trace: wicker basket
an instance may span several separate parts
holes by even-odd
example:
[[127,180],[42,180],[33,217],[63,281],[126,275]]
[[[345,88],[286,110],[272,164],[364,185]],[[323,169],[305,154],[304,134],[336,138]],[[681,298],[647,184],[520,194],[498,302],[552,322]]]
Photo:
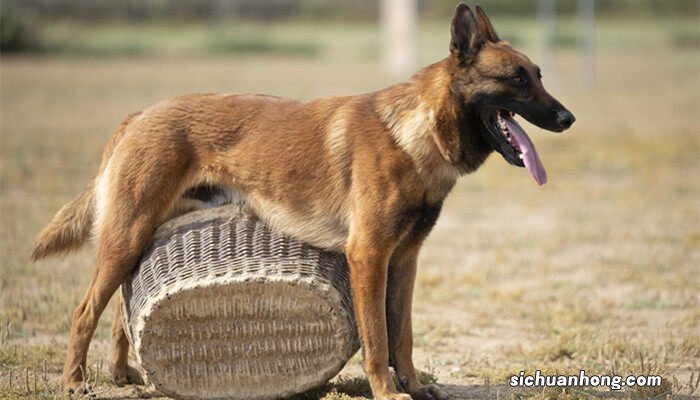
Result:
[[360,346],[354,318],[347,263],[343,254],[326,252],[270,231],[257,219],[234,206],[224,206],[186,214],[160,227],[137,268],[122,286],[124,324],[139,361],[151,383],[164,394],[180,398],[274,399],[300,393],[323,384],[337,374]]

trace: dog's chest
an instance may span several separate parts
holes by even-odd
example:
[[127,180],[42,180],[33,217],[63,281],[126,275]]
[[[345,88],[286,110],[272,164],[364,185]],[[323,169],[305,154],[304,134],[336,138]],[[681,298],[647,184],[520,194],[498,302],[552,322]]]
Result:
[[420,173],[422,181],[425,187],[425,200],[431,204],[442,202],[453,188],[459,175],[457,169],[452,166],[442,163],[432,168],[424,168]]

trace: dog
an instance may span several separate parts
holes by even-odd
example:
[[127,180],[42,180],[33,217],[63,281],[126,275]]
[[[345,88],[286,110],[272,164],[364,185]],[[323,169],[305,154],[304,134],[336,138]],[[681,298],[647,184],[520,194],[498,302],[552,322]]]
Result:
[[[75,311],[62,380],[63,388],[74,393],[89,390],[84,382],[88,348],[98,320],[116,290],[135,265],[157,226],[179,211],[197,207],[197,188],[218,188],[243,201],[270,227],[297,239],[325,249],[344,252],[348,259],[357,322],[362,339],[364,367],[375,398],[390,400],[443,400],[449,397],[436,385],[421,385],[412,360],[412,299],[419,249],[438,218],[443,202],[459,176],[476,171],[493,151],[500,153],[508,163],[527,169],[539,185],[547,182],[546,172],[531,140],[513,118],[515,114],[546,130],[561,132],[575,123],[574,115],[544,89],[539,68],[519,51],[500,39],[481,6],[474,13],[466,4],[458,4],[452,20],[448,57],[419,71],[411,80],[370,94],[301,101],[262,95],[204,94],[172,98],[128,117],[116,130],[105,148],[98,174],[83,193],[63,207],[37,237],[31,256],[33,260],[77,248],[93,237],[97,248],[95,273],[87,293]],[[112,372],[117,384],[143,382],[135,369],[127,364],[129,345],[118,315],[112,333]],[[401,391],[394,385],[389,368],[393,368]]]

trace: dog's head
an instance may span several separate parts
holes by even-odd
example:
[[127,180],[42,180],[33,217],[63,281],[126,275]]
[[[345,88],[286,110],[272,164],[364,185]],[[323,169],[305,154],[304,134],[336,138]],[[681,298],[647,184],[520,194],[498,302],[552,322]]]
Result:
[[546,173],[532,142],[513,117],[518,114],[536,126],[552,131],[560,132],[569,128],[575,121],[574,115],[546,91],[542,83],[540,69],[526,56],[512,47],[506,42],[500,40],[483,9],[476,7],[476,15],[466,4],[460,4],[454,14],[451,29],[450,57],[455,66],[452,82],[452,91],[468,106],[476,109],[482,123],[478,128],[480,135],[511,164],[527,168],[539,185],[546,182]]

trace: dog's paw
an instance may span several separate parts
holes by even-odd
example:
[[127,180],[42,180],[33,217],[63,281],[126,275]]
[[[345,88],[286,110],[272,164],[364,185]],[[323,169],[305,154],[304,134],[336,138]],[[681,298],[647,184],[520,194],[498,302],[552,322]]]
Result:
[[412,400],[411,396],[409,394],[401,393],[395,392],[397,393],[389,393],[384,395],[376,396],[375,395],[375,399],[380,400]]
[[112,375],[116,386],[121,387],[131,384],[136,385],[144,385],[144,380],[139,370],[128,365],[127,364],[126,368],[119,370],[113,370]]
[[427,384],[423,385],[416,390],[410,392],[410,396],[411,396],[413,400],[449,400],[449,396],[437,385],[433,384]]
[[91,385],[86,382],[73,382],[69,383],[64,383],[63,386],[64,391],[72,398],[87,399],[91,399],[95,397],[94,393],[92,389]]

